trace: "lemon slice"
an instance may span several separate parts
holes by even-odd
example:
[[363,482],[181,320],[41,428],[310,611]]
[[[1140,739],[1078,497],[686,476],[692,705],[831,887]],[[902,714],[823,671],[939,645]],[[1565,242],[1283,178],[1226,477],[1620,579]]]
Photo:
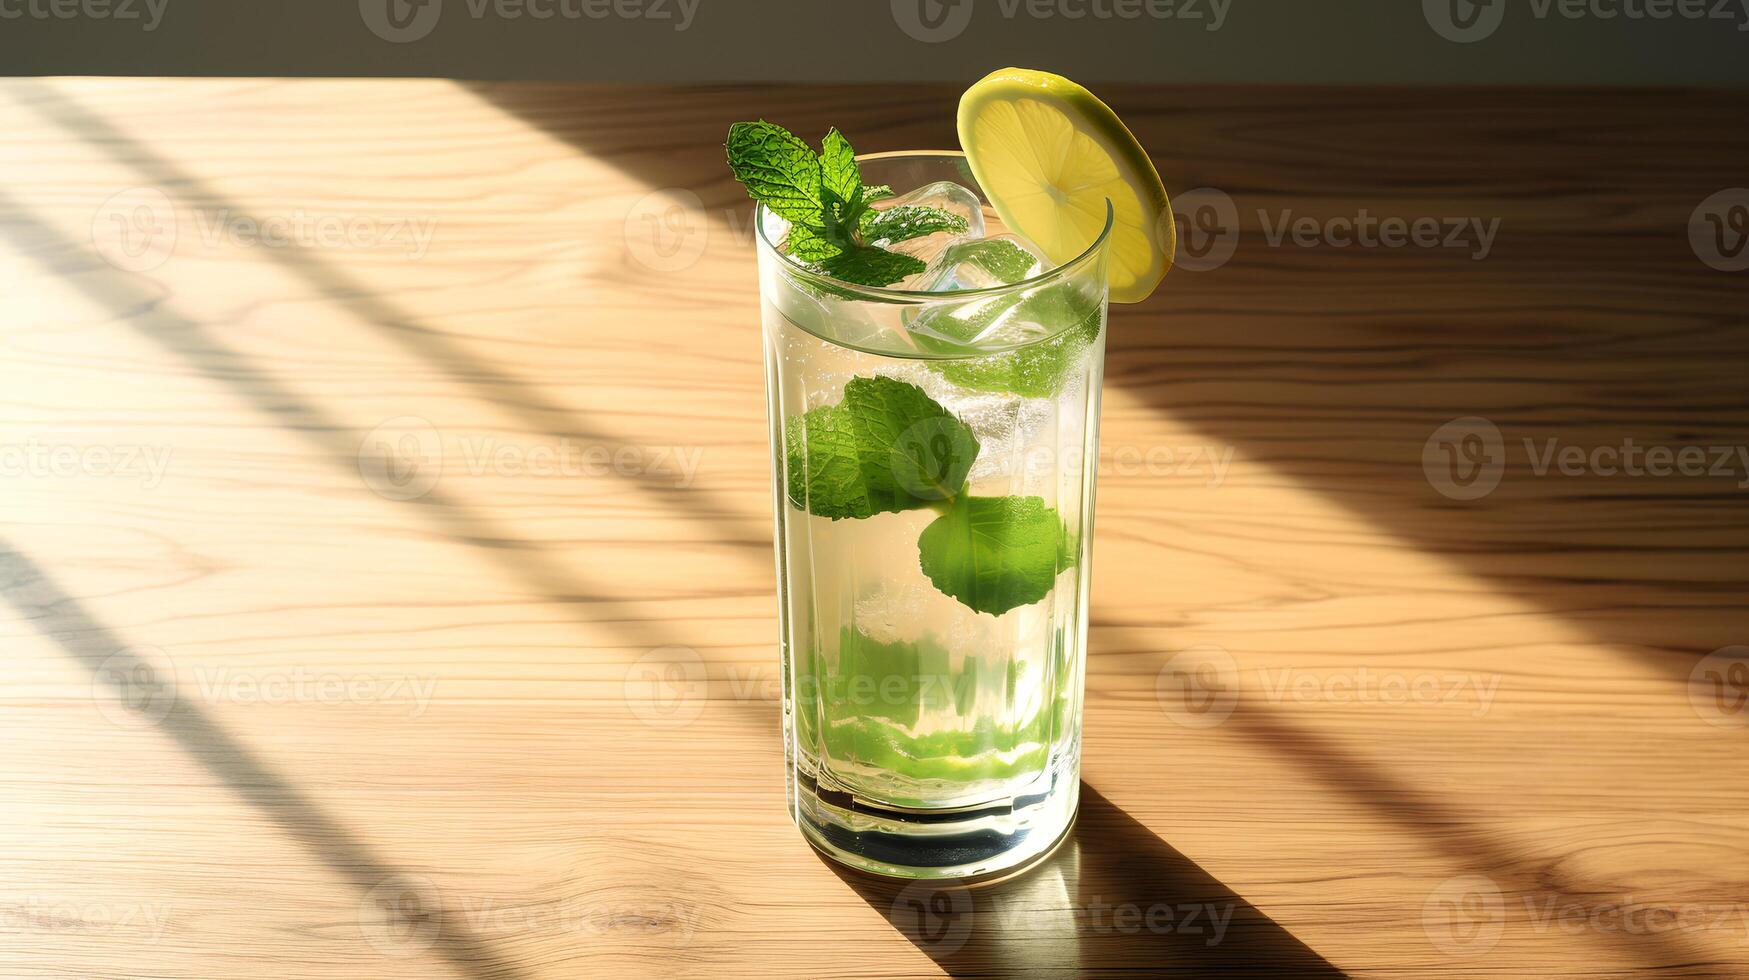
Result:
[[960,99],[957,118],[958,136],[977,181],[1006,224],[1038,245],[1054,263],[1068,262],[1091,245],[1105,225],[1107,199],[1111,202],[1114,221],[1108,245],[1110,300],[1129,304],[1142,301],[1153,292],[1171,265],[1176,235],[1166,190],[1145,151],[1113,111],[1085,88],[1061,76],[1036,70],[1007,68],[989,74],[969,88]]

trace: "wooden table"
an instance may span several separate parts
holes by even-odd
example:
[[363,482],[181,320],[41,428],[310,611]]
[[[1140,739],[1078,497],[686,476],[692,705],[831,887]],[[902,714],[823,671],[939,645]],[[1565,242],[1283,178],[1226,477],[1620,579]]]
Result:
[[[1707,265],[1703,200],[1745,181],[1745,96],[1671,92],[1113,88],[1109,94],[1201,231],[1198,265],[1111,321],[1080,824],[1057,858],[1028,878],[972,894],[922,895],[836,871],[806,848],[783,811],[768,467],[747,202],[724,168],[719,141],[730,120],[763,116],[816,136],[835,123],[864,151],[953,145],[949,88],[624,89],[437,81],[11,80],[0,91],[4,365],[0,752],[0,974],[10,977],[787,977],[1323,975],[1449,977],[1745,976],[1749,967],[1749,683],[1729,646],[1749,643],[1748,443],[1749,275]],[[1722,447],[1729,472],[1625,472],[1594,449]],[[1344,226],[1365,218],[1440,219],[1439,244],[1346,245]],[[1478,234],[1447,247],[1444,218],[1499,222],[1484,258]]]

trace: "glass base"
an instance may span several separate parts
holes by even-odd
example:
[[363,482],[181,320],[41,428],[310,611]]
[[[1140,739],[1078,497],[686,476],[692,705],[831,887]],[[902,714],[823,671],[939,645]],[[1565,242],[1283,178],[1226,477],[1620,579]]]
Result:
[[1053,773],[1047,791],[1016,797],[1005,803],[956,809],[913,809],[877,803],[824,785],[798,772],[792,815],[805,838],[821,853],[848,867],[885,876],[914,879],[951,879],[972,884],[1012,875],[1055,849],[1072,826],[1078,805],[1079,781],[1074,774]]

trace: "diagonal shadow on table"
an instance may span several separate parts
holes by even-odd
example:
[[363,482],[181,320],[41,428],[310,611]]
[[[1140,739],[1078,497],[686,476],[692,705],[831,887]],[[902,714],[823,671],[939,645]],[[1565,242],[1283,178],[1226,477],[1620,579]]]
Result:
[[[312,296],[350,311],[369,327],[477,397],[518,417],[529,431],[559,443],[620,446],[624,437],[544,391],[543,387],[465,346],[455,333],[427,323],[380,294],[374,284],[306,248],[267,248],[257,252],[299,278]],[[190,203],[250,221],[259,221],[241,201],[230,199],[217,186],[47,83],[25,81],[11,88],[18,103],[140,175],[143,180]],[[679,487],[652,472],[626,473],[615,470],[614,475],[637,485],[641,500],[711,530],[715,543],[756,571],[769,569],[768,518],[761,509],[743,507],[725,491],[707,483]]]
[[[386,486],[385,470],[392,462],[366,447],[361,429],[349,425],[222,342],[209,326],[181,315],[151,282],[124,274],[105,264],[91,249],[65,237],[20,202],[0,190],[0,236],[55,277],[74,286],[129,327],[183,359],[202,376],[233,391],[278,426],[308,442],[323,462],[359,476],[361,493],[369,486]],[[673,623],[652,618],[630,600],[619,598],[597,577],[592,579],[541,543],[521,537],[465,500],[434,490],[406,499],[376,496],[423,519],[434,532],[466,546],[524,586],[534,600],[559,605],[579,623],[607,631],[628,647],[654,649],[679,643],[705,650],[703,639],[677,635]],[[746,718],[768,717],[767,704],[743,697],[715,698]]]
[[167,736],[231,790],[272,820],[286,836],[308,849],[329,869],[364,892],[357,915],[361,936],[385,956],[406,956],[429,950],[449,962],[459,973],[480,980],[516,980],[526,975],[503,950],[473,932],[457,909],[446,907],[432,879],[391,865],[331,816],[311,797],[274,771],[266,761],[223,729],[176,683],[172,668],[150,652],[130,645],[58,584],[44,568],[0,538],[0,595],[33,627],[93,674],[93,697],[115,696],[116,703],[137,714],[140,726]]
[[822,857],[853,890],[950,975],[988,977],[1206,976],[1214,973],[1260,977],[1342,977],[1346,974],[1091,787],[1083,784],[1078,821],[1063,844],[1039,865],[1008,881],[970,889],[919,882],[904,883],[851,870]]
[[[1637,444],[1744,446],[1749,428],[1738,380],[1749,365],[1740,290],[1691,255],[1681,229],[1693,202],[1733,180],[1742,134],[1666,123],[1671,140],[1701,141],[1674,174],[1662,149],[1630,168],[1614,160],[1622,197],[1594,188],[1586,207],[1662,213],[1657,226],[1572,217],[1570,202],[1525,210],[1532,172],[1581,172],[1601,154],[1586,131],[1554,141],[1526,138],[1572,116],[1576,92],[1542,92],[1515,100],[1510,129],[1493,113],[1479,117],[1472,92],[1432,89],[1417,93],[1408,110],[1399,94],[1333,90],[1329,104],[1308,114],[1305,91],[1151,105],[1143,89],[1113,87],[1114,102],[1145,146],[1171,149],[1157,160],[1171,190],[1216,186],[1241,206],[1235,258],[1216,271],[1174,270],[1156,297],[1113,316],[1105,381],[1218,452],[1232,450],[1382,532],[1468,572],[1485,588],[1561,618],[1660,675],[1684,684],[1697,655],[1749,636],[1749,612],[1741,603],[1749,525],[1739,518],[1742,476],[1636,481],[1601,474],[1538,476],[1529,447]],[[752,106],[777,104],[781,124],[810,137],[838,124],[866,150],[953,145],[952,86],[883,86],[876,101],[854,86],[673,88],[674,114],[661,125],[629,109],[605,87],[470,82],[473,94],[651,186],[694,192],[702,208],[685,220],[750,246],[750,204],[721,161],[722,134]],[[1247,216],[1264,203],[1274,212],[1415,207],[1425,214],[1511,216],[1486,262],[1444,249],[1278,247]],[[1500,491],[1480,500],[1449,499],[1434,488],[1423,453],[1441,424],[1469,415],[1489,419],[1501,430],[1508,467]],[[1645,92],[1632,109],[1642,119],[1668,117],[1666,97]],[[1740,95],[1692,95],[1720,115],[1740,108]],[[1681,635],[1640,609],[1690,612]],[[1332,143],[1320,123],[1351,125],[1358,147]],[[1230,560],[1248,561],[1256,541],[1240,539]]]

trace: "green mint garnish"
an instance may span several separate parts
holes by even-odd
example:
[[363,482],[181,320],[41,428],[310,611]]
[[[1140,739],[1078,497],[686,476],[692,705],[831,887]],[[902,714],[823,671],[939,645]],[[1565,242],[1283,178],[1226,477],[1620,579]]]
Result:
[[816,408],[786,421],[785,433],[788,470],[788,495],[795,506],[819,517],[859,519],[931,506],[961,492],[980,445],[969,429],[917,386],[885,377],[851,378],[840,403]]
[[780,127],[762,121],[754,123],[737,123],[730,128],[727,143],[729,163],[737,179],[747,187],[749,194],[779,215],[802,227],[823,227],[825,221],[822,202],[820,160],[806,143]]
[[[848,624],[839,631],[836,657],[828,657],[823,637],[801,656],[796,685],[805,693],[796,700],[815,709],[795,713],[801,740],[831,759],[871,766],[919,780],[1008,778],[1038,771],[1048,760],[1050,741],[1064,731],[1070,714],[1071,659],[1064,650],[1062,633],[1054,635],[1050,702],[1020,719],[996,714],[975,715],[980,692],[1009,691],[1000,704],[1012,705],[1025,665],[1008,657],[1005,671],[974,655],[964,656],[958,669],[952,667],[948,647],[927,634],[915,640],[878,641]],[[952,709],[958,715],[958,724],[917,735],[912,733],[923,712],[935,713]]]
[[[1073,323],[1068,329],[1049,339],[998,354],[934,363],[931,368],[956,385],[976,390],[1017,394],[1023,397],[1052,397],[1061,391],[1098,338],[1103,325],[1101,304],[1068,282],[1040,289],[1013,305],[1013,315],[1038,324]],[[1008,312],[1008,305],[994,304],[968,317],[944,316],[930,323],[930,329],[944,336],[970,339],[982,331],[995,316]]]
[[873,246],[856,246],[817,263],[820,270],[837,279],[863,285],[889,285],[926,270],[927,264],[915,257]]
[[875,242],[897,242],[942,232],[964,233],[969,226],[963,216],[945,210],[919,205],[900,205],[883,210],[867,210],[861,216],[859,231],[864,240]]
[[[807,143],[776,124],[761,121],[736,123],[730,127],[726,147],[729,165],[750,196],[792,223],[787,245],[791,257],[833,278],[867,286],[888,286],[926,269],[923,261],[874,246],[871,242],[893,243],[943,231],[965,231],[965,218],[939,209],[916,205],[873,212],[870,202],[893,196],[892,188],[884,185],[864,186],[851,144],[835,129],[828,130],[817,156]],[[896,210],[906,214],[886,217]]]
[[1025,280],[1039,259],[1012,240],[997,238],[990,238],[957,244],[950,248],[946,257],[949,262],[972,261],[1002,282],[1012,284]]
[[818,263],[841,254],[842,248],[819,236],[819,233],[803,225],[793,225],[786,239],[785,246],[788,253],[799,260],[808,263]]
[[1011,609],[1039,601],[1051,591],[1058,573],[1072,562],[1059,514],[1038,497],[957,497],[946,513],[923,530],[919,542],[922,569],[939,590],[977,611],[1000,615]]
[[1038,601],[1050,592],[1057,573],[1074,564],[1074,550],[1058,514],[1038,497],[973,497],[966,493],[967,477],[981,447],[969,427],[915,385],[885,377],[852,377],[841,402],[787,418],[785,427],[787,494],[794,507],[831,520],[857,519],[930,507],[944,511],[919,537],[920,567],[938,589],[976,611],[997,615]]

